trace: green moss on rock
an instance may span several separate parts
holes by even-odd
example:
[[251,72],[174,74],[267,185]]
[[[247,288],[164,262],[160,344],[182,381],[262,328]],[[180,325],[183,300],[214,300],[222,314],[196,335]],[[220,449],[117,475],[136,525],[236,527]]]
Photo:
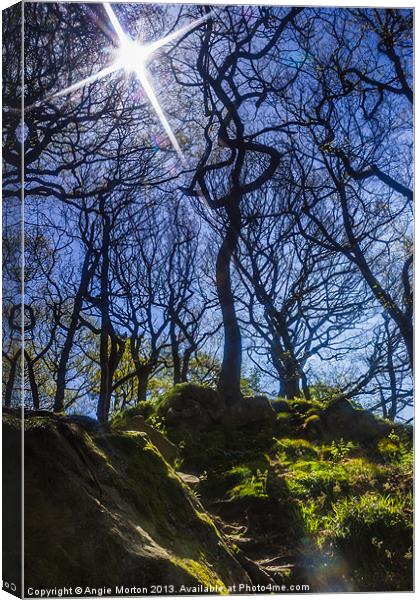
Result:
[[[154,584],[191,585],[208,582],[226,586],[249,578],[220,536],[213,522],[196,514],[206,512],[154,446],[140,433],[128,432],[89,434],[79,426],[58,418],[38,417],[25,421],[25,546],[26,584],[34,587],[123,585],[148,586]],[[19,426],[9,419],[4,430],[4,435],[11,447],[20,443]]]

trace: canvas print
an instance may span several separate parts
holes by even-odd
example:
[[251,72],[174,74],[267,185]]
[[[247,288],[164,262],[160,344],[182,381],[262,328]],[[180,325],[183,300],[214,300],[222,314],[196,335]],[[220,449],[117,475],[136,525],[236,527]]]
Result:
[[22,2],[3,10],[3,589],[21,597],[66,597],[412,591],[412,483],[413,469],[413,10],[409,8],[141,3]]

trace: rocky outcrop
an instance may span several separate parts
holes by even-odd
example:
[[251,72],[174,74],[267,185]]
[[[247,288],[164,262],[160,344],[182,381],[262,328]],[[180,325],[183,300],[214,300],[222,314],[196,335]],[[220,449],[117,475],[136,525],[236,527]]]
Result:
[[121,418],[115,425],[114,429],[122,431],[131,431],[144,433],[157,448],[163,456],[170,464],[174,463],[179,454],[177,446],[171,442],[159,431],[146,423],[145,418],[141,415],[131,415],[129,414]]
[[184,437],[184,432],[193,433],[204,431],[215,425],[230,429],[236,429],[257,423],[275,422],[276,414],[269,400],[265,396],[245,397],[231,406],[227,406],[218,392],[212,389],[188,383],[176,385],[159,403],[157,407],[157,414],[163,418],[175,442]]
[[170,429],[177,430],[201,431],[206,429],[212,424],[219,423],[226,409],[225,403],[217,391],[210,388],[189,383],[175,385],[159,402],[157,408],[157,414],[165,419],[165,423]]
[[320,415],[320,423],[318,426],[319,430],[327,437],[334,439],[342,438],[346,440],[355,440],[366,444],[375,443],[381,438],[389,434],[392,428],[390,424],[380,420],[367,410],[358,409],[354,408],[348,400],[344,398],[339,398],[330,402],[322,411]]
[[[169,465],[144,432],[101,432],[87,431],[82,423],[50,416],[37,416],[25,420],[25,586],[48,588],[67,586],[104,586],[145,587],[150,590],[152,585],[212,585],[222,592],[231,584],[250,581],[246,571],[238,562],[203,507]],[[3,419],[3,437],[12,456],[18,454],[21,442],[18,419],[6,414]],[[4,464],[4,481],[11,481],[15,474],[10,472],[14,462]]]
[[222,423],[226,426],[234,428],[238,428],[259,422],[274,422],[276,419],[276,413],[268,399],[264,396],[256,396],[254,397],[245,397],[231,406],[228,407],[222,416]]

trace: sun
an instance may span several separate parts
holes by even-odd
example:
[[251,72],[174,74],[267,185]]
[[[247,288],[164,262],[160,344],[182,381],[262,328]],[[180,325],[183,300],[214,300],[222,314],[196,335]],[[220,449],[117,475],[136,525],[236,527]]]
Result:
[[[154,54],[162,47],[182,37],[202,24],[214,15],[212,11],[165,36],[153,42],[142,44],[130,38],[124,31],[110,3],[104,3],[103,7],[117,36],[116,52],[112,63],[99,71],[53,94],[50,98],[54,98],[72,94],[87,85],[104,78],[120,70],[134,74],[143,88],[173,147],[182,163],[186,164],[185,159],[177,139],[159,102],[148,74],[147,63],[152,59]],[[32,108],[35,104],[25,108],[27,110]]]
[[146,45],[142,45],[134,41],[127,39],[121,40],[116,59],[117,63],[126,71],[130,73],[138,73],[144,70],[144,68],[151,54],[151,49]]

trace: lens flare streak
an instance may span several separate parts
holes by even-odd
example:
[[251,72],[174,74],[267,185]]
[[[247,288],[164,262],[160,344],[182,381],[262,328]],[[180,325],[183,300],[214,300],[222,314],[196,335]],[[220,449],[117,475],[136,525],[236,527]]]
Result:
[[87,85],[103,78],[119,70],[124,70],[134,73],[145,92],[149,101],[180,160],[185,166],[185,159],[176,137],[160,104],[152,85],[146,68],[146,64],[155,52],[167,44],[183,36],[210,18],[214,13],[213,11],[154,42],[146,44],[140,44],[132,40],[124,31],[114,11],[109,3],[104,3],[103,7],[118,38],[118,56],[112,64],[96,73],[52,95],[48,99],[60,97],[70,94]]

